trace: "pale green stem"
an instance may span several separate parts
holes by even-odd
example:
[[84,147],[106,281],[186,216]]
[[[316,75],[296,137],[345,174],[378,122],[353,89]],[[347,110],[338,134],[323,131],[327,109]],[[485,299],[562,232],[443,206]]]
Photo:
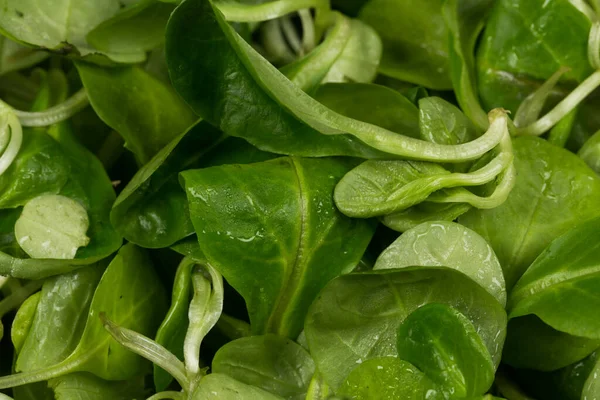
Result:
[[502,173],[499,179],[498,184],[491,195],[487,197],[478,196],[463,188],[451,189],[446,190],[442,196],[434,194],[426,200],[437,203],[467,203],[477,208],[484,209],[488,209],[497,207],[506,201],[515,184],[516,178],[516,169],[512,160],[513,154],[512,143],[507,129],[504,137],[499,146],[500,153],[491,163],[504,154],[510,156],[511,161]]
[[[351,32],[351,27],[348,19],[338,15],[335,19],[335,23],[328,32],[323,42],[304,58],[289,66],[291,73],[282,70],[291,81],[304,90],[311,88],[319,84],[322,78],[344,50]],[[326,71],[323,73],[317,73],[314,71]],[[314,80],[318,77],[318,81]]]
[[302,46],[305,54],[310,52],[314,49],[316,45],[315,28],[314,21],[309,9],[298,10],[303,32],[302,42]]
[[529,95],[525,99],[520,105],[516,113],[514,120],[514,125],[517,127],[525,127],[534,123],[538,119],[540,114],[547,99],[563,74],[567,72],[570,69],[566,67],[561,67],[547,80],[534,92]]
[[595,21],[592,25],[589,36],[588,43],[588,56],[590,64],[596,70],[600,69],[600,21]]
[[571,5],[573,6],[587,17],[591,22],[595,22],[598,18],[595,11],[594,10],[590,5],[583,0],[568,0]]
[[18,118],[11,109],[3,108],[4,106],[0,104],[0,136],[9,135],[9,141],[0,157],[0,175],[2,175],[10,166],[18,154],[22,143],[22,128]]
[[56,378],[76,371],[89,359],[85,357],[71,359],[70,357],[58,364],[45,368],[37,370],[24,372],[2,377],[0,379],[0,389],[5,389],[32,383],[45,381]]
[[517,129],[517,135],[528,135],[537,136],[541,135],[550,129],[586,98],[593,91],[600,86],[600,70],[594,72],[587,78],[574,90],[560,102],[548,113],[531,125]]
[[[194,376],[200,372],[200,346],[207,333],[212,329],[219,319],[222,312],[224,293],[222,277],[216,270],[207,264],[204,268],[199,268],[192,274],[192,281],[194,289],[194,295],[190,305],[188,314],[189,320],[189,325],[184,342],[184,357],[186,369],[189,375]],[[204,269],[210,274],[210,281],[204,276]]]
[[261,26],[262,49],[264,49],[268,59],[275,63],[282,63],[286,64],[294,61],[295,55],[290,50],[285,40],[278,21],[268,21]]
[[169,373],[175,378],[184,390],[189,390],[190,384],[183,364],[178,358],[165,348],[151,339],[141,334],[126,328],[120,327],[111,321],[101,312],[100,317],[105,328],[117,342],[137,354],[149,360]]
[[286,15],[279,19],[280,26],[283,33],[287,41],[294,52],[299,55],[303,55],[303,51],[301,39],[293,24],[290,16]]
[[15,110],[15,113],[19,118],[22,125],[28,127],[42,127],[52,125],[67,120],[87,106],[89,102],[85,89],[81,89],[64,102],[40,112],[28,112]]

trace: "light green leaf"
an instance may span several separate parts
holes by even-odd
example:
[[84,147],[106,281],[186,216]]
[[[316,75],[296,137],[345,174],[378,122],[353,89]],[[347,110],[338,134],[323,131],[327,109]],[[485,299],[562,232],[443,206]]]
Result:
[[78,202],[67,197],[58,195],[41,195],[27,202],[19,218],[15,224],[15,236],[20,246],[31,258],[74,259],[79,247],[85,247],[91,241],[86,235],[89,225],[89,220],[86,209]]
[[503,308],[506,304],[506,290],[500,264],[492,248],[483,238],[473,231],[461,225],[451,222],[438,221],[424,223],[407,231],[381,253],[375,265],[374,270],[417,266],[430,267],[447,267],[455,269],[471,278],[496,298]]

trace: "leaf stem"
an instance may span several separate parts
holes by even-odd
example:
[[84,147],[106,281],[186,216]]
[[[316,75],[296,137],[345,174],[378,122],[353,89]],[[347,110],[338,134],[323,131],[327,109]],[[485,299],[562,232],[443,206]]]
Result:
[[551,128],[583,101],[590,93],[600,86],[600,70],[596,70],[587,78],[574,90],[560,102],[548,113],[534,123],[525,127],[517,129],[517,135],[527,135],[538,136],[544,133]]
[[105,328],[117,342],[137,354],[149,360],[163,369],[173,376],[178,382],[184,390],[189,390],[190,384],[183,363],[174,355],[165,348],[151,339],[139,333],[117,325],[108,319],[104,313],[100,313],[100,317]]
[[42,127],[52,125],[68,119],[87,106],[89,102],[85,89],[81,89],[67,100],[62,103],[41,112],[29,112],[14,110],[14,112],[19,119],[22,126],[31,127]]
[[19,120],[13,110],[1,104],[0,105],[0,136],[9,135],[9,141],[4,150],[0,156],[0,175],[2,175],[10,166],[18,154],[22,143],[22,128]]
[[[194,291],[193,299],[190,304],[188,315],[189,319],[189,325],[184,342],[184,356],[187,373],[193,376],[197,375],[200,371],[200,346],[202,341],[206,335],[214,326],[220,318],[222,311],[224,294],[222,276],[213,268],[208,264],[202,268],[196,268],[192,276],[192,280]],[[210,282],[204,275],[205,269],[210,276]]]
[[5,389],[32,383],[50,380],[76,371],[77,369],[86,359],[79,358],[71,359],[70,357],[55,365],[46,368],[9,375],[0,378],[0,389]]

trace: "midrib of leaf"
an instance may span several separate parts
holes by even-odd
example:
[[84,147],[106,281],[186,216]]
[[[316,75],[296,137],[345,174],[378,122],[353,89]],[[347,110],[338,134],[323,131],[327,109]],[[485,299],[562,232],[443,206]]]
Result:
[[309,207],[306,197],[303,192],[305,188],[304,177],[301,172],[301,167],[295,158],[290,158],[290,164],[297,182],[298,194],[298,204],[300,209],[298,222],[300,227],[297,244],[293,261],[289,260],[286,264],[286,275],[274,307],[267,324],[267,332],[273,332],[288,338],[291,333],[289,325],[286,321],[286,316],[289,304],[293,302],[294,296],[298,289],[305,271],[305,263],[304,250],[307,231],[308,218],[307,214]]

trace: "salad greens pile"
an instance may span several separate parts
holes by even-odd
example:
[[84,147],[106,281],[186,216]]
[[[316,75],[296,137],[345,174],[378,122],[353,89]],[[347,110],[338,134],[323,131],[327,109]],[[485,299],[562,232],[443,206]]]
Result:
[[308,400],[454,400],[600,400],[600,117],[600,0],[167,0],[0,0],[0,399],[31,400],[171,399]]

